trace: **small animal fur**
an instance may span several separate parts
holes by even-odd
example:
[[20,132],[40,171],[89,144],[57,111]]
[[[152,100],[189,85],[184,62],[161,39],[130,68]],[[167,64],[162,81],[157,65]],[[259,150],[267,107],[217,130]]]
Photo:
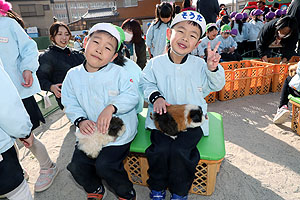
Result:
[[118,117],[112,117],[109,128],[107,133],[103,134],[99,132],[96,130],[93,134],[89,135],[85,135],[83,134],[78,130],[75,134],[78,139],[78,149],[79,149],[86,153],[89,157],[93,158],[97,158],[103,146],[113,141],[118,137],[122,135],[126,130],[126,128],[122,120]]
[[179,132],[186,131],[187,128],[193,128],[201,126],[204,120],[204,117],[202,109],[200,106],[188,104],[183,104],[185,105],[171,105],[167,107],[167,113],[165,113],[161,115],[157,113],[151,114],[153,113],[150,113],[151,117],[154,121],[154,123],[157,129],[166,134],[170,136],[177,136]]
[[293,77],[296,73],[296,72],[298,65],[297,64],[289,66],[289,70],[288,68],[289,72],[288,71],[289,75],[289,76]]

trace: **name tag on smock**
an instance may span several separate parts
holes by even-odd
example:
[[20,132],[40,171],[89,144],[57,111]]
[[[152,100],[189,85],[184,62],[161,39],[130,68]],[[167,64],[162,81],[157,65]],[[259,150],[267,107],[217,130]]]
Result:
[[0,43],[8,43],[9,39],[6,37],[0,37]]

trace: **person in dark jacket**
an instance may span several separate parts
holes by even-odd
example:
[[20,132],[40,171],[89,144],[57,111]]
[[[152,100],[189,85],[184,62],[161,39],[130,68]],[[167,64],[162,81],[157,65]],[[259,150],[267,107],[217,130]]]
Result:
[[128,44],[134,44],[134,50],[137,58],[136,62],[140,67],[142,69],[145,67],[147,59],[146,56],[146,47],[145,40],[142,38],[143,34],[140,24],[137,20],[129,18],[130,19],[126,19],[122,24],[121,27],[124,31],[125,35],[125,45]]
[[56,22],[51,25],[49,32],[50,32],[50,39],[53,44],[49,46],[45,52],[39,56],[39,62],[40,66],[37,72],[37,76],[42,90],[49,91],[53,92],[56,98],[57,102],[61,109],[63,109],[63,105],[61,103],[61,86],[64,79],[69,69],[78,65],[82,64],[85,58],[83,54],[78,51],[68,48],[67,45],[71,37],[71,32],[66,24],[62,22]]
[[296,44],[298,40],[298,26],[295,17],[287,16],[279,19],[275,19],[265,24],[258,35],[258,38],[256,42],[256,47],[259,54],[263,61],[267,61],[267,58],[271,56],[271,48],[279,48],[282,55],[282,62],[286,63],[295,54]]
[[265,0],[257,0],[257,8],[263,11],[263,16],[265,20],[265,15],[271,10],[267,7],[269,6],[266,6]]
[[[289,15],[295,17],[296,17],[298,24],[298,29],[300,32],[300,0],[293,0],[288,9],[287,15]],[[300,34],[299,32],[298,41],[298,54],[300,54]]]
[[216,23],[217,17],[219,14],[220,9],[219,4],[217,0],[197,0],[197,8],[196,10],[203,15],[206,21],[206,24],[212,23]]

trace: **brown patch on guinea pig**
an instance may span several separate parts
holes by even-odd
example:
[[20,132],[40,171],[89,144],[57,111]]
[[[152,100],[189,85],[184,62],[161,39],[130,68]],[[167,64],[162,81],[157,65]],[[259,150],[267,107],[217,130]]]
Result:
[[178,126],[178,132],[180,132],[186,130],[186,126],[184,113],[185,109],[185,105],[171,105],[173,106],[168,106],[167,108],[167,112],[169,112],[172,116],[176,122]]

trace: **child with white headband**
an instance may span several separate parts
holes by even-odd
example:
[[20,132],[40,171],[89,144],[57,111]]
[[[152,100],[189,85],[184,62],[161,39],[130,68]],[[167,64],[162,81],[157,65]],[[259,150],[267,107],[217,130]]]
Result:
[[126,127],[125,133],[114,141],[103,147],[96,159],[92,159],[76,147],[71,162],[67,168],[72,174],[77,183],[82,186],[87,193],[88,200],[100,200],[104,198],[105,190],[102,181],[105,180],[118,196],[118,199],[135,199],[135,192],[126,172],[123,165],[123,161],[129,153],[130,144],[137,132],[137,117],[135,109],[139,99],[138,91],[126,70],[122,67],[111,62],[117,58],[119,49],[125,37],[123,30],[109,23],[98,23],[90,29],[85,52],[86,61],[82,64],[69,70],[62,86],[62,103],[65,108],[65,113],[72,123],[79,128],[82,134],[92,134],[97,126],[99,133],[106,133],[108,129],[113,114],[122,119]]
[[185,132],[179,132],[176,139],[170,137],[155,128],[153,121],[150,117],[150,113],[153,112],[160,114],[167,112],[166,107],[172,104],[194,104],[202,107],[204,115],[207,113],[207,105],[204,98],[211,92],[221,90],[225,83],[225,77],[224,70],[219,63],[220,56],[217,52],[220,43],[216,44],[215,48],[211,49],[210,43],[208,43],[207,52],[207,63],[201,58],[196,56],[190,55],[191,51],[200,43],[201,36],[205,33],[206,23],[204,17],[199,13],[195,11],[185,11],[176,15],[170,26],[171,28],[167,30],[167,37],[170,41],[170,50],[165,54],[151,59],[143,71],[143,76],[140,83],[144,91],[144,96],[149,103],[148,112],[146,120],[146,127],[151,129],[151,145],[147,148],[146,153],[149,165],[149,178],[147,182],[151,190],[150,198],[154,200],[164,200],[167,187],[171,193],[171,200],[187,200],[188,192],[194,179],[194,175],[200,156],[196,146],[203,135],[208,136],[208,119],[204,120],[202,127],[193,128],[189,129]]

